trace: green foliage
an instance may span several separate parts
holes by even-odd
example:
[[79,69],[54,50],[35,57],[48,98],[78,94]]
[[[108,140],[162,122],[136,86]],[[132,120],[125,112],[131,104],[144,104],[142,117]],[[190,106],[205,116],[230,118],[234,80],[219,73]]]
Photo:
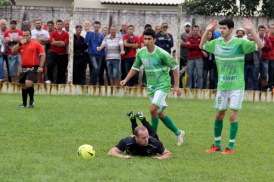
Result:
[[3,6],[12,5],[12,2],[9,0],[1,0],[0,2],[0,6]]
[[274,13],[273,8],[274,10],[274,1],[272,0],[263,0],[262,11],[261,9],[260,15],[265,16],[270,18],[274,18]]
[[[274,181],[273,171],[274,165],[274,152],[272,143],[273,139],[274,113],[270,111],[274,103],[248,102],[243,102],[243,110],[239,112],[239,129],[235,144],[234,155],[223,155],[219,153],[206,153],[205,150],[209,148],[214,141],[213,128],[215,113],[213,106],[214,100],[182,99],[166,99],[169,106],[166,111],[178,127],[186,131],[185,139],[183,146],[177,146],[175,136],[160,121],[158,132],[160,139],[166,148],[172,152],[173,159],[163,160],[156,160],[146,157],[135,157],[129,160],[106,156],[108,151],[118,143],[121,138],[131,135],[131,126],[126,114],[129,110],[142,110],[149,121],[150,119],[149,109],[150,103],[149,98],[77,96],[35,95],[35,109],[17,108],[21,101],[21,94],[0,94],[0,152],[1,156],[0,169],[0,182],[28,182],[32,181],[47,182],[106,181],[120,182],[129,181],[140,182],[155,181],[159,182],[204,181]],[[96,158],[86,161],[76,158],[77,147],[86,143],[90,144],[96,149]],[[222,134],[222,145],[224,149],[228,143],[229,129],[229,117],[227,112],[224,121],[224,126]]]
[[259,0],[240,0],[240,7],[239,9],[236,5],[236,0],[209,0],[211,1],[205,0],[186,0],[182,5],[187,14],[211,15],[232,16],[237,16],[235,15],[244,16],[253,16],[256,11],[259,4]]

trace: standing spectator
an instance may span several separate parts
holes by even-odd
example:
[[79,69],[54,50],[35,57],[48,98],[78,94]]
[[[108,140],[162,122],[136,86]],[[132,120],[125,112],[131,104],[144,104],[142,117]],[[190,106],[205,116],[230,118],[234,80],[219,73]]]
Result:
[[81,35],[84,39],[85,38],[87,33],[91,31],[91,22],[89,21],[85,21],[84,26],[84,30],[82,30]]
[[[52,81],[49,81],[48,76],[47,70],[49,59],[50,59],[51,45],[49,42],[47,45],[46,43],[46,55],[45,66],[46,70],[45,71],[45,81],[46,79],[45,83],[49,83]],[[50,20],[50,21],[47,22],[47,31],[50,37],[51,32],[55,31],[54,24],[54,22]],[[54,72],[53,76],[53,80],[55,81],[56,80],[57,66],[55,66],[54,69],[53,74]]]
[[52,47],[51,49],[50,58],[48,64],[48,78],[52,84],[53,82],[53,72],[55,64],[56,62],[57,66],[57,76],[56,83],[59,84],[65,84],[66,82],[66,73],[68,62],[68,55],[65,53],[67,52],[66,48],[68,44],[69,39],[69,35],[66,31],[62,30],[63,25],[63,21],[59,19],[56,23],[57,26],[57,30],[53,31],[50,35],[50,42]]
[[5,43],[4,45],[2,41],[0,41],[0,82],[3,82],[4,81],[3,77],[4,79],[4,60],[3,55],[5,51]]
[[[188,50],[186,46],[186,41],[187,37],[191,35],[191,24],[190,22],[186,22],[184,25],[184,28],[185,32],[181,34],[180,39],[181,39],[180,42],[180,68],[179,68],[180,70],[184,67],[186,66],[188,57]],[[183,88],[183,85],[182,80],[184,75],[183,74],[185,73],[180,73],[179,83],[179,87],[182,88]]]
[[236,32],[236,37],[239,38],[243,38],[245,36],[245,32],[243,28],[239,28]]
[[[138,49],[138,37],[133,34],[134,30],[134,26],[133,25],[130,25],[129,24],[127,32],[129,33],[123,36],[123,41],[125,48],[125,55],[122,56],[122,62],[121,66],[125,71],[125,75],[127,75],[131,69],[132,66],[135,61],[136,55],[136,49]],[[137,86],[138,84],[138,82],[139,72],[135,72],[137,73],[128,81],[126,85],[129,86]]]
[[171,54],[171,49],[174,45],[173,38],[171,34],[167,32],[168,28],[168,23],[162,23],[161,30],[160,32],[156,34],[156,40],[155,44],[159,47],[163,49],[169,53]]
[[121,26],[121,30],[120,33],[121,37],[122,37],[127,34],[127,22],[122,22]]
[[[210,78],[209,81],[210,84],[209,85],[212,85],[212,82],[214,82],[214,76],[218,76],[214,74],[213,68],[214,69],[213,61],[215,61],[214,58],[214,54],[208,52],[204,50],[202,51],[203,57],[203,89],[206,89],[207,87],[207,80],[208,72],[210,76],[208,77]],[[207,42],[209,42],[213,40],[213,31],[211,31],[208,33]],[[210,87],[212,88],[208,87],[211,89],[213,89],[212,86]]]
[[[255,90],[257,86],[256,85],[256,80],[257,80],[255,72],[257,66],[258,66],[261,55],[261,49],[259,49],[255,51],[245,55],[244,75],[245,79],[245,90],[252,90],[252,88]],[[247,35],[247,39],[251,41],[255,41],[254,40],[251,33],[249,32]],[[252,87],[251,88],[248,83],[251,76],[252,83]]]
[[268,36],[271,42],[272,46],[272,47],[271,51],[268,52],[269,68],[269,77],[268,84],[274,83],[274,25],[273,23],[270,27],[269,32],[269,36]]
[[[0,22],[0,33],[1,49],[2,49],[0,54],[3,59],[3,62],[5,59],[7,69],[8,77],[8,81],[11,82],[11,78],[9,76],[8,61],[6,50],[6,43],[4,38],[4,34],[7,30],[7,21],[3,19],[1,19]],[[3,77],[4,75],[4,62],[3,64]],[[3,79],[2,77],[2,80],[0,76],[0,81],[4,81]],[[0,65],[0,69],[2,69],[1,67]]]
[[12,52],[12,48],[19,42],[22,40],[23,33],[21,30],[17,29],[16,30],[17,22],[14,18],[10,23],[10,30],[6,31],[4,35],[5,41],[7,45],[8,59],[9,64],[8,65],[9,72],[11,79],[12,82],[15,83],[15,77],[17,74],[17,66],[18,64],[21,65],[21,58],[19,52],[14,53]]
[[30,30],[31,28],[30,22],[26,20],[27,21],[23,21],[23,26],[22,24],[23,31],[25,29],[26,30]]
[[100,47],[97,48],[98,51],[101,51],[105,46],[106,48],[106,53],[105,51],[106,56],[106,60],[108,73],[110,80],[111,86],[118,86],[119,82],[119,66],[121,58],[121,55],[124,55],[125,53],[124,51],[123,40],[119,33],[118,35],[116,26],[112,26],[110,30],[110,35],[107,35],[104,39]]
[[70,20],[69,22],[69,20],[65,20],[64,23],[64,27],[65,28],[61,29],[69,33]]
[[161,30],[161,26],[155,26],[155,34],[158,34]]
[[[146,87],[147,86],[147,82],[146,78],[145,69],[143,69],[142,83],[142,87]],[[140,41],[141,45],[140,43],[140,48],[143,48],[145,45],[143,37],[143,33],[140,37]],[[144,28],[144,31],[148,29],[152,29],[152,26],[150,24],[146,24]]]
[[[161,31],[160,32],[156,34],[156,40],[155,44],[166,51],[170,54],[171,54],[171,49],[174,45],[173,38],[171,34],[167,32],[168,27],[168,23],[162,23],[161,27]],[[171,70],[169,73],[171,77],[171,84],[173,87],[174,83],[173,73]]]
[[76,33],[74,35],[74,44],[73,71],[73,84],[85,85],[86,83],[86,75],[87,61],[87,57],[86,52],[85,52],[88,47],[86,43],[84,42],[84,38],[80,35],[82,30],[82,26],[81,25],[77,25],[75,29],[76,29]]
[[261,81],[259,85],[258,81],[259,82],[258,80],[255,88],[260,90],[262,88],[258,86],[260,85],[263,86],[267,85],[267,81],[268,67],[268,52],[271,51],[272,47],[270,39],[265,35],[265,29],[264,25],[260,25],[258,28],[258,30],[259,36],[264,45],[263,49],[262,50],[262,55],[260,60],[259,63],[258,67],[256,69],[256,77],[257,79],[260,73],[260,75]]
[[214,28],[212,29],[214,33],[213,38],[213,39],[217,39],[217,38],[221,37],[221,35],[220,31],[216,30],[216,27],[212,27]]
[[[43,68],[45,60],[45,53],[43,48],[40,43],[31,40],[31,32],[28,28],[28,30],[24,30],[23,35],[23,39],[17,44],[12,48],[12,52],[15,53],[20,52],[22,59],[22,68],[19,79],[19,83],[21,83],[22,95],[23,104],[18,107],[25,108],[27,104],[27,96],[29,95],[30,99],[29,104],[29,108],[33,108],[34,106],[34,91],[33,84],[35,81],[37,77],[37,73],[43,71]],[[41,63],[39,63],[38,57],[41,56]]]
[[[109,86],[110,84],[110,82],[109,77],[107,73],[106,58],[105,53],[105,49],[102,49],[103,56],[102,58],[102,62],[99,72],[98,77],[99,75],[99,85],[103,86],[105,85],[104,80],[104,70],[106,70],[106,74],[108,83]],[[101,32],[105,38],[109,33],[109,29],[106,27],[104,27]]]
[[99,21],[95,21],[93,24],[94,31],[90,31],[89,34],[88,32],[85,38],[85,43],[88,44],[89,63],[90,69],[90,84],[92,85],[96,85],[97,83],[98,74],[102,61],[103,51],[98,51],[97,48],[98,47],[102,44],[102,42],[104,39],[104,37],[99,31],[101,24]]
[[[49,33],[45,30],[42,29],[42,24],[41,20],[36,20],[34,24],[35,26],[35,30],[34,28],[31,32],[32,38],[32,40],[39,42],[42,46],[45,52],[46,52],[46,44],[50,43],[49,42],[49,37],[50,39]],[[42,73],[38,73],[37,76],[37,83],[41,83],[41,81]],[[39,59],[40,61],[40,58]]]
[[198,89],[202,89],[203,85],[203,68],[202,51],[199,47],[200,41],[201,41],[201,37],[199,34],[199,27],[198,25],[194,25],[192,28],[192,35],[188,36],[186,42],[186,46],[188,49],[188,53],[187,72],[187,79],[186,88],[192,88],[192,77],[194,69],[195,68],[196,68],[197,74],[197,87]]

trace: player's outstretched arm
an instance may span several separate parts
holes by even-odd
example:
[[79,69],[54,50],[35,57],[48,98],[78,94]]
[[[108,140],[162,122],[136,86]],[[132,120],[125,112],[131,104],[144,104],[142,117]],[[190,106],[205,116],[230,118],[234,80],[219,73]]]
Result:
[[124,80],[123,79],[120,83],[121,86],[125,86],[125,85],[129,79],[133,77],[136,73],[137,71],[133,69],[132,68]]
[[172,156],[171,152],[165,149],[163,153],[162,152],[161,156],[153,156],[150,158],[157,159],[168,159],[172,158]]
[[125,155],[119,154],[122,152],[116,147],[115,147],[111,149],[108,153],[109,156],[118,157],[123,158],[130,159],[133,157],[129,155]]
[[255,42],[256,42],[258,49],[262,49],[264,46],[263,42],[261,40],[254,30],[253,27],[252,23],[250,19],[245,18],[242,20],[242,24],[244,28],[250,32],[253,37]]
[[208,41],[207,40],[208,34],[211,29],[212,31],[214,27],[215,28],[217,25],[217,20],[213,20],[207,27],[205,32],[204,33],[204,34],[201,41],[200,42],[199,48],[202,49],[203,49],[204,44]]

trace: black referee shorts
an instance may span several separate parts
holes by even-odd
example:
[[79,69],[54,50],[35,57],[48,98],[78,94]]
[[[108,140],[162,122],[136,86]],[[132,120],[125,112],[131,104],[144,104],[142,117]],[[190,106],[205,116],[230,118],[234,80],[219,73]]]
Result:
[[22,67],[22,69],[19,76],[19,83],[25,83],[26,80],[29,80],[33,82],[34,83],[36,82],[37,78],[37,73],[38,75],[37,69],[38,71],[39,66],[34,66],[32,67]]

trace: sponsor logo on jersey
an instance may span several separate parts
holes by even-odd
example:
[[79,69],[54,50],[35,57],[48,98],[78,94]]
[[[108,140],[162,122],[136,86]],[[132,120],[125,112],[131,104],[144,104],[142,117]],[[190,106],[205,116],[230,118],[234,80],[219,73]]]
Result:
[[220,81],[223,82],[237,82],[238,80],[237,79],[237,75],[220,75]]
[[231,72],[237,72],[237,65],[220,65],[220,69],[223,70],[229,70]]

